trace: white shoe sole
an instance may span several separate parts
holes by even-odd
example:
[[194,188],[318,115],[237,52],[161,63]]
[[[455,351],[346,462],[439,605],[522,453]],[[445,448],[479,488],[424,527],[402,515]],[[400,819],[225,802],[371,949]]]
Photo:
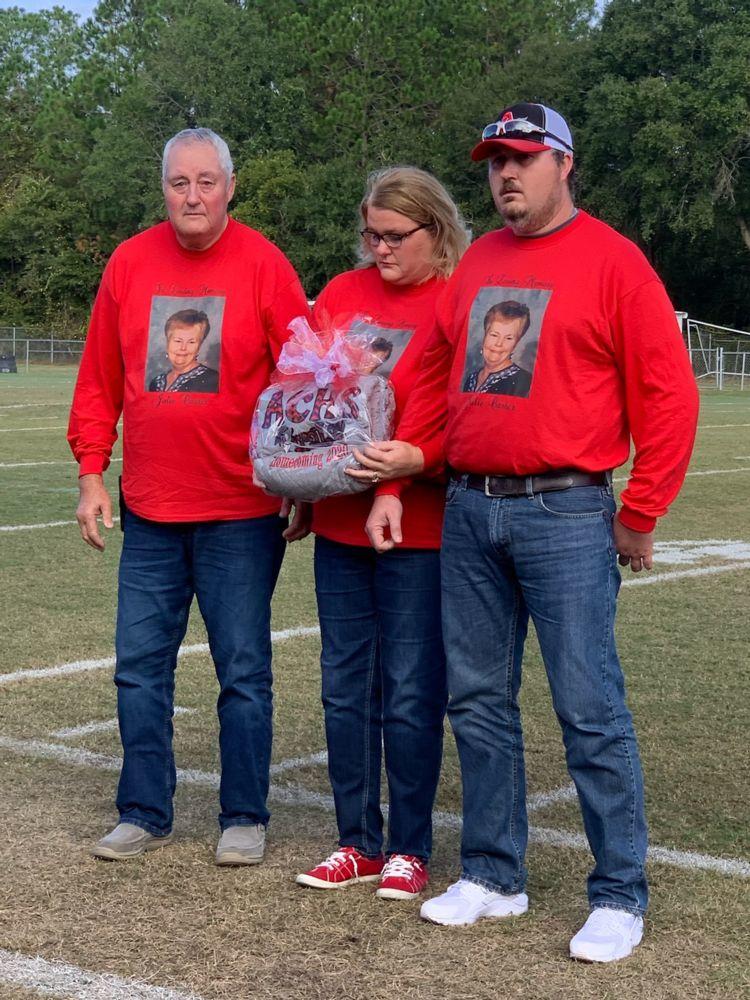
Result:
[[383,899],[402,900],[410,900],[418,898],[424,890],[417,892],[409,892],[409,891],[386,887],[377,889],[375,895],[379,898]]
[[174,840],[173,833],[164,837],[156,838],[149,841],[144,845],[134,847],[130,849],[118,849],[97,844],[90,849],[90,854],[95,857],[108,860],[129,860],[140,856],[146,853],[168,845]]
[[377,875],[354,877],[343,882],[335,883],[328,882],[307,874],[299,874],[295,880],[296,884],[319,889],[330,890],[335,890],[345,888],[356,883],[363,883],[379,881],[381,876]]
[[495,904],[479,912],[470,919],[446,918],[420,911],[421,918],[435,924],[445,926],[468,926],[472,925],[481,919],[503,919],[524,915],[528,910],[528,903],[522,904],[515,904],[511,907],[504,901],[501,905]]
[[224,850],[216,855],[215,862],[217,866],[243,866],[256,865],[262,863],[263,859],[263,854],[256,856],[248,855],[238,851]]
[[629,950],[618,953],[610,957],[597,957],[585,953],[584,949],[574,949],[571,945],[569,954],[571,959],[590,964],[604,964],[623,960],[631,955],[636,947],[640,944],[643,936],[643,930],[636,933],[631,941]]

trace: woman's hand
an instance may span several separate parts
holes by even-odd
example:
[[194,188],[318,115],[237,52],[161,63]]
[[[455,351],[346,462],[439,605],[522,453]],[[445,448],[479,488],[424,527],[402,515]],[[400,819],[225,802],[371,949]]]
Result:
[[346,469],[346,474],[353,478],[374,484],[379,482],[417,475],[424,471],[424,456],[421,449],[404,441],[394,440],[393,441],[375,442],[361,450],[354,448],[353,453],[358,462],[362,465],[363,469]]

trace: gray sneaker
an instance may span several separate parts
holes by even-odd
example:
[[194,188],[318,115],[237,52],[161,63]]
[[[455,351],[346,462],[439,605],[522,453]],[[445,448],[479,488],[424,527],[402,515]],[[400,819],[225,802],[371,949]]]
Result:
[[216,856],[216,864],[221,866],[258,864],[263,860],[266,831],[262,824],[255,825],[238,825],[229,827],[223,831],[217,847]]
[[146,852],[168,845],[173,839],[173,833],[158,837],[131,823],[124,822],[117,825],[110,833],[100,840],[91,849],[91,854],[96,857],[112,860],[125,860],[137,857]]

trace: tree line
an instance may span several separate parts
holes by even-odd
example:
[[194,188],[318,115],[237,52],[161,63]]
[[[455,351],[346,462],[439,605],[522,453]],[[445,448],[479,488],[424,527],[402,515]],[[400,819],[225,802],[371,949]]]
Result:
[[357,208],[367,172],[386,164],[411,163],[432,171],[447,184],[476,236],[498,225],[481,168],[468,160],[479,131],[505,105],[524,98],[550,104],[568,117],[575,135],[579,203],[638,242],[663,278],[676,305],[701,319],[749,329],[750,320],[750,0],[612,0],[600,14],[591,0],[103,0],[85,24],[60,8],[33,14],[14,8],[0,11],[0,324],[37,325],[80,336],[104,265],[117,242],[163,218],[159,174],[163,142],[181,128],[208,125],[228,139],[239,179],[232,212],[279,244],[297,268],[309,295],[314,296],[332,275],[352,265]]

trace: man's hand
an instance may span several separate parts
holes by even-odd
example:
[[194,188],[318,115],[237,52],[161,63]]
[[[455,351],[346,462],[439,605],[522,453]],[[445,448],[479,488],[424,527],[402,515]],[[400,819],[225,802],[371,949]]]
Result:
[[109,529],[113,528],[112,506],[110,496],[103,483],[103,477],[99,474],[90,474],[79,477],[80,497],[76,515],[83,540],[91,546],[100,551],[105,550],[105,543],[99,532],[97,517],[102,517],[104,526]]
[[629,564],[633,572],[638,572],[644,569],[651,570],[653,565],[653,549],[654,535],[653,531],[647,533],[631,530],[620,522],[619,515],[616,515],[613,523],[614,537],[619,564],[624,567]]
[[402,542],[401,523],[403,508],[400,498],[394,496],[384,495],[376,497],[366,524],[366,532],[374,549],[379,553],[387,552]]
[[294,508],[294,514],[288,526],[283,533],[284,539],[290,543],[305,537],[310,533],[312,520],[312,503],[299,501],[284,496],[279,514],[281,518],[289,518],[292,508]]
[[424,469],[424,456],[421,449],[404,441],[395,440],[374,443],[361,450],[353,449],[354,456],[364,469],[346,469],[346,474],[362,481],[375,483],[420,474]]

